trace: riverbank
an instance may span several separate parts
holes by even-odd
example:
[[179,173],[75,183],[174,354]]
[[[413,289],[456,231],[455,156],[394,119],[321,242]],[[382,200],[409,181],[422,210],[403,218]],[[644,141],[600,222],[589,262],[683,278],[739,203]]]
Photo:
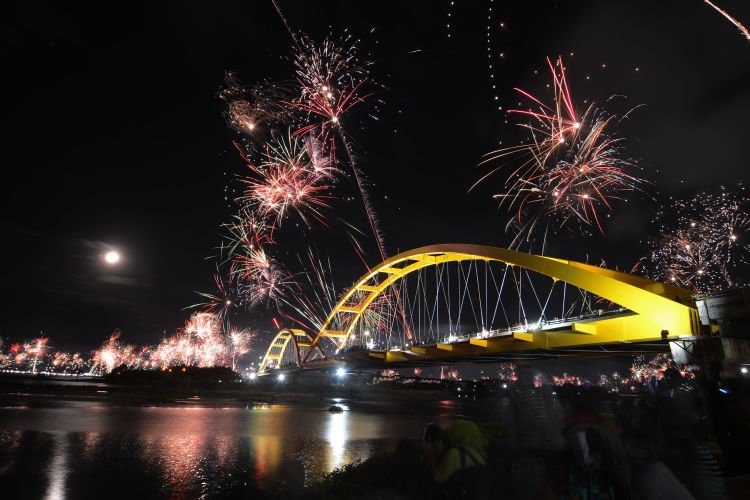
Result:
[[105,379],[58,379],[45,377],[1,375],[0,380],[0,404],[14,404],[33,397],[37,401],[62,399],[87,401],[104,401],[137,405],[145,404],[176,405],[192,404],[208,406],[233,406],[242,407],[255,404],[317,404],[343,398],[351,404],[396,401],[436,401],[454,398],[450,392],[441,386],[406,384],[368,384],[357,381],[343,383],[299,384],[292,380],[282,383],[269,379],[265,381],[223,381],[212,384],[159,383],[159,381],[147,381],[137,384],[112,382]]

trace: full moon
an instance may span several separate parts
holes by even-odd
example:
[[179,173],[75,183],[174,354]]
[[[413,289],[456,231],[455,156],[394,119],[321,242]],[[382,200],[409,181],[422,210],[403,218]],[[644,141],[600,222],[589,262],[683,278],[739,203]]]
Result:
[[114,251],[110,251],[105,254],[104,258],[107,263],[113,265],[119,262],[120,258],[120,254],[118,252]]

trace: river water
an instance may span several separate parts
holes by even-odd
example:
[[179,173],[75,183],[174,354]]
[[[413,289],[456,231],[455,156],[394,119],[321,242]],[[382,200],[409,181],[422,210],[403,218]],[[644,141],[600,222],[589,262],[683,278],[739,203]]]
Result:
[[458,412],[457,402],[448,400],[416,405],[405,403],[380,403],[354,405],[339,413],[328,412],[328,405],[252,404],[238,407],[235,402],[203,404],[197,401],[187,401],[165,406],[134,406],[101,401],[31,400],[3,405],[0,409],[0,497],[40,499],[119,498],[246,498],[260,492],[298,491],[303,485],[309,485],[337,467],[367,458],[375,452],[392,447],[399,439],[419,437],[425,424],[441,414]]

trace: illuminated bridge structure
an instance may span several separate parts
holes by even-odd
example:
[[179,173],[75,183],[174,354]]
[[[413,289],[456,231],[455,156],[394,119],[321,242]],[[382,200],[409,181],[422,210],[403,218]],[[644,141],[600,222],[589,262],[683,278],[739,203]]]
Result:
[[470,362],[648,351],[658,345],[707,333],[700,322],[693,291],[594,265],[489,246],[465,244],[443,244],[423,247],[401,253],[381,263],[359,279],[338,301],[313,336],[302,330],[284,329],[277,334],[261,363],[259,373],[266,373],[270,369],[324,367],[342,361],[374,366],[416,366],[447,362]]

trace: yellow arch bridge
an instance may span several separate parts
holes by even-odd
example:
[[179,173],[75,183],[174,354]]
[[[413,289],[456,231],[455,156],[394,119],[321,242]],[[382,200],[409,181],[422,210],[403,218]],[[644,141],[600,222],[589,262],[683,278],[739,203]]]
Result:
[[[391,366],[428,364],[447,361],[515,358],[542,353],[548,355],[574,355],[578,352],[636,350],[640,346],[699,335],[704,332],[699,320],[692,291],[622,272],[573,261],[524,253],[497,247],[465,244],[442,244],[419,248],[399,254],[381,263],[359,279],[340,299],[314,336],[300,329],[282,329],[274,339],[260,365],[259,373],[282,367],[282,359],[292,359],[285,366],[308,367],[335,362],[323,353],[322,343],[335,350],[336,357]],[[522,321],[501,329],[484,329],[466,334],[450,334],[429,342],[415,341],[407,328],[407,338],[401,345],[385,347],[365,342],[360,323],[372,305],[395,291],[400,281],[421,271],[450,263],[476,268],[477,288],[481,288],[479,265],[504,264],[505,274],[518,277],[531,272],[551,278],[552,286],[562,282],[610,307],[589,314],[541,322]],[[461,273],[458,281],[467,284],[475,278]],[[359,325],[360,342],[356,348],[351,348]],[[516,282],[518,296],[520,301],[523,290]],[[485,266],[485,286],[489,280]],[[540,305],[545,301],[537,296],[536,300]]]

